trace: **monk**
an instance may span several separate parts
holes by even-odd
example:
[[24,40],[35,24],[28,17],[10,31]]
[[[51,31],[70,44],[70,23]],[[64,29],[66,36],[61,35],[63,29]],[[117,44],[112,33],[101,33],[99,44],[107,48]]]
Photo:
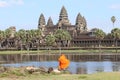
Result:
[[67,69],[70,63],[70,61],[66,58],[67,57],[63,54],[62,53],[58,60],[59,61],[59,65],[58,69],[60,70],[64,70]]

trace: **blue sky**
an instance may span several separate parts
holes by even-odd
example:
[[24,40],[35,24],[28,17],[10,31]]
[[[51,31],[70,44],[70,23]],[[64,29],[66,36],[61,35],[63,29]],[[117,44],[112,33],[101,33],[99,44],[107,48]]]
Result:
[[87,26],[89,30],[96,27],[101,29],[105,32],[107,33],[110,32],[113,27],[112,25],[111,18],[113,16],[117,17],[116,18],[115,27],[116,27],[120,28],[120,0],[0,0],[0,30],[4,30],[11,26],[16,26],[16,28],[17,30],[22,29],[37,29],[38,21],[40,14],[43,13],[45,17],[47,23],[48,17],[49,19],[50,15],[55,25],[58,22],[60,10],[63,5],[66,9],[67,10],[69,19],[72,25],[73,24],[74,26],[76,18],[76,17],[78,13],[82,13],[80,14],[85,17],[87,21]]

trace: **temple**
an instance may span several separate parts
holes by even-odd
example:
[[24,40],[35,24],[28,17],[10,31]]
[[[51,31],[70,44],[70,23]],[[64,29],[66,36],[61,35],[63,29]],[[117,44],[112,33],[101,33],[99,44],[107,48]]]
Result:
[[44,34],[45,35],[52,33],[56,30],[58,29],[62,29],[66,30],[70,33],[73,38],[77,37],[82,33],[83,34],[84,32],[84,34],[88,33],[87,26],[87,22],[85,18],[79,13],[78,14],[76,17],[76,21],[74,25],[71,24],[69,20],[67,11],[64,6],[63,6],[60,12],[59,16],[59,20],[58,20],[57,24],[53,24],[53,22],[50,16],[47,22],[47,25],[45,21],[46,21],[44,16],[45,15],[41,14],[38,22],[38,29],[42,29],[41,30]]
[[[59,16],[58,22],[55,25],[53,22],[51,17],[50,16],[47,22],[47,25],[45,21],[46,21],[44,15],[42,14],[40,15],[38,23],[38,29],[40,29],[45,37],[46,35],[50,34],[54,34],[55,31],[59,29],[67,30],[70,34],[72,38],[71,42],[70,43],[71,47],[81,47],[98,46],[99,42],[99,40],[95,38],[95,34],[94,33],[96,30],[96,28],[94,28],[90,30],[88,30],[87,26],[87,22],[84,16],[82,16],[79,12],[76,17],[75,24],[71,24],[69,20],[69,17],[67,11],[64,6],[61,9]],[[101,45],[104,46],[113,46],[114,42],[114,40],[113,39],[105,38],[101,41]],[[120,43],[118,40],[118,45],[119,47]]]

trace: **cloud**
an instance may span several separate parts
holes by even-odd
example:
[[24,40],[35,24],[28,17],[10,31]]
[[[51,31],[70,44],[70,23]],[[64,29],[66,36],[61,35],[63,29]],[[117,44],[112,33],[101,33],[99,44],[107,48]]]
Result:
[[120,4],[114,4],[110,6],[111,9],[115,9],[118,10],[119,9],[120,11]]
[[0,7],[5,7],[18,5],[23,5],[24,3],[24,1],[22,0],[0,0]]
[[12,4],[19,5],[23,5],[24,4],[23,0],[10,0],[11,5]]
[[5,1],[0,1],[0,7],[4,7],[8,6],[8,3]]

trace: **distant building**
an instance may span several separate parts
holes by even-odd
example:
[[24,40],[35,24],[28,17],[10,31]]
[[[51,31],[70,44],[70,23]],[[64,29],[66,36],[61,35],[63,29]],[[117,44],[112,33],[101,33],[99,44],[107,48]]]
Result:
[[[46,22],[45,18],[43,14],[41,14],[38,22],[38,29],[42,29],[41,30],[44,36],[49,35],[47,34],[53,33],[57,30],[60,29],[67,30],[70,34],[72,38],[71,45],[72,46],[76,46],[80,45],[78,44],[80,41],[81,40],[85,39],[84,41],[86,41],[86,39],[94,39],[95,38],[93,33],[90,31],[88,31],[87,24],[87,22],[84,16],[82,16],[79,12],[77,16],[76,15],[76,20],[74,25],[70,23],[68,16],[67,10],[66,10],[64,6],[63,6],[61,10],[59,15],[59,19],[57,23],[58,24],[54,24],[50,16],[47,22],[47,25]],[[83,42],[81,42],[82,43],[83,45]]]
[[47,22],[47,25],[46,22],[45,18],[43,14],[41,14],[38,22],[38,29],[41,29],[45,36],[46,35],[50,33],[52,33],[58,29],[63,29],[68,31],[69,33],[70,31],[71,36],[75,38],[75,37],[79,36],[80,33],[87,33],[88,32],[87,29],[87,24],[86,19],[82,16],[81,15],[79,12],[78,15],[77,15],[75,24],[73,25],[69,22],[68,15],[68,14],[64,6],[63,6],[60,12],[59,19],[57,23],[58,24],[53,24],[53,22],[50,16]]

